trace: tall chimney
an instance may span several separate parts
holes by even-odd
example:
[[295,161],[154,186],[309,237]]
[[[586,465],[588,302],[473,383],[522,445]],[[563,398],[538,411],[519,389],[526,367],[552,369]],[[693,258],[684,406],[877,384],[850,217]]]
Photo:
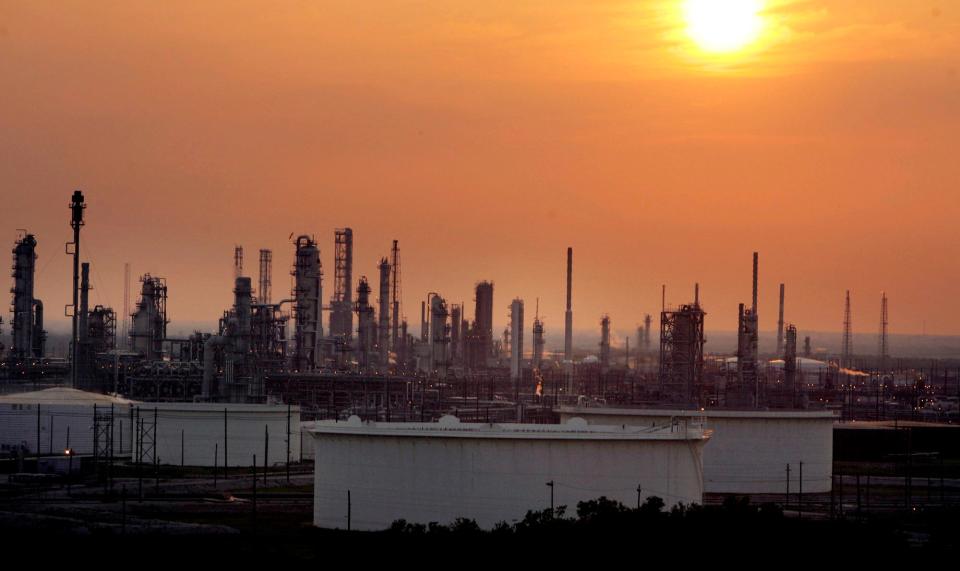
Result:
[[427,309],[426,302],[422,300],[421,305],[421,341],[426,342],[428,338],[428,330]]
[[752,310],[755,315],[757,313],[758,291],[758,253],[754,251],[753,256],[753,277],[752,300]]
[[785,288],[784,284],[782,282],[780,285],[779,312],[777,340],[776,355],[781,355],[784,348],[783,341],[784,343],[784,310]]
[[77,355],[79,304],[80,254],[80,229],[84,225],[83,212],[86,207],[83,194],[80,190],[75,190],[73,194],[70,207],[71,211],[71,226],[73,230],[72,254],[73,258],[72,303],[73,308],[72,323],[71,352],[71,387],[78,388],[78,362]]
[[88,332],[89,296],[90,285],[89,284],[89,263],[84,261],[81,265],[81,279],[80,300],[78,330],[78,334],[79,342],[82,344],[87,342]]
[[572,247],[568,247],[567,252],[567,274],[566,297],[565,328],[565,334],[564,357],[565,361],[572,361],[572,326],[573,322],[572,309]]

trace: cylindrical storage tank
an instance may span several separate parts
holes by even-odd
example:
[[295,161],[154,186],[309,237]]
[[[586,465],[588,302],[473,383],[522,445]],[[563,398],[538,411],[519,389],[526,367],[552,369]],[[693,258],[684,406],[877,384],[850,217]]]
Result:
[[699,503],[702,499],[702,450],[708,437],[701,428],[676,426],[657,429],[614,426],[589,426],[581,419],[563,425],[467,424],[446,416],[437,423],[364,423],[356,416],[345,422],[325,421],[304,424],[312,439],[315,455],[315,488],[314,525],[329,528],[347,528],[348,506],[353,530],[383,530],[400,518],[413,523],[449,523],[460,517],[474,519],[483,528],[522,519],[529,510],[549,510],[552,490],[554,505],[575,509],[577,503],[603,496],[633,506],[638,501],[638,486],[642,497],[659,496],[667,505]]
[[[158,463],[169,465],[208,466],[223,466],[225,458],[229,467],[252,467],[254,454],[258,466],[268,465],[273,466],[286,464],[288,457],[287,441],[289,441],[289,460],[294,463],[301,459],[300,411],[299,406],[249,404],[204,403],[140,403],[133,408],[134,426],[138,424],[137,420],[142,419],[148,441],[155,422]],[[137,435],[133,429],[124,439]]]
[[15,455],[20,451],[30,457],[38,452],[42,455],[64,455],[68,446],[75,454],[84,455],[93,454],[95,439],[99,442],[101,449],[106,448],[112,422],[114,456],[122,456],[130,453],[130,442],[129,437],[131,401],[120,398],[63,387],[0,396],[0,456]]
[[782,494],[787,488],[787,465],[790,465],[790,491],[800,491],[800,463],[803,463],[803,493],[823,493],[831,491],[833,458],[833,428],[837,417],[832,411],[760,410],[710,410],[704,411],[612,408],[560,407],[560,421],[579,416],[591,424],[603,425],[618,424],[637,426],[657,425],[675,418],[705,418],[705,428],[712,430],[711,440],[703,455],[705,492],[744,494]]

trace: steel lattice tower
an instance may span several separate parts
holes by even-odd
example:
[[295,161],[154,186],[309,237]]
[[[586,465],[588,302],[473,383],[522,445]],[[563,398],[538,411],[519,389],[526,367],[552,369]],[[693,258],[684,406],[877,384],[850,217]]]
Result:
[[272,284],[272,251],[269,249],[261,249],[259,255],[259,283],[258,300],[260,304],[271,304]]

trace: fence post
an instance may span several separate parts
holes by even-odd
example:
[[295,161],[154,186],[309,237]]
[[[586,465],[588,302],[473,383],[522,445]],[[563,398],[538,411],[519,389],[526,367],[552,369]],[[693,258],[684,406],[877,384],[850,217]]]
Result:
[[286,479],[289,484],[290,478],[290,471],[291,453],[290,449],[291,427],[291,404],[288,403],[286,432],[287,430],[286,439]]
[[224,409],[224,479],[226,480],[228,477],[228,424],[227,426],[228,418],[228,412],[226,406]]
[[861,493],[860,476],[859,472],[856,476],[857,496],[857,520],[861,522],[862,516]]
[[37,419],[36,442],[37,442],[36,449],[36,463],[35,470],[38,474],[40,470],[39,457],[40,459],[40,442],[41,422],[40,413],[41,415],[40,407],[40,403],[37,403]]
[[256,456],[254,453],[253,457],[252,476],[253,494],[252,509],[252,513],[253,527],[254,533],[256,533],[257,519],[257,485],[256,462]]
[[790,465],[788,462],[786,465],[786,483],[785,504],[785,508],[789,509],[790,489]]
[[158,442],[158,414],[157,407],[155,407],[154,414],[153,441],[154,466],[155,470],[155,493],[159,493],[159,465]]
[[798,491],[798,513],[800,518],[802,519],[802,503],[803,495],[802,497],[803,489],[802,491],[803,477],[803,461],[799,462]]

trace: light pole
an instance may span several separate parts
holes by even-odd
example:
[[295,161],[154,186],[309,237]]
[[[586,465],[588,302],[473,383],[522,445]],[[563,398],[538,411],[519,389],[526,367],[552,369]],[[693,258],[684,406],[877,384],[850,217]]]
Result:
[[554,503],[554,482],[555,481],[551,480],[545,484],[550,488],[550,514],[551,520],[555,516]]

